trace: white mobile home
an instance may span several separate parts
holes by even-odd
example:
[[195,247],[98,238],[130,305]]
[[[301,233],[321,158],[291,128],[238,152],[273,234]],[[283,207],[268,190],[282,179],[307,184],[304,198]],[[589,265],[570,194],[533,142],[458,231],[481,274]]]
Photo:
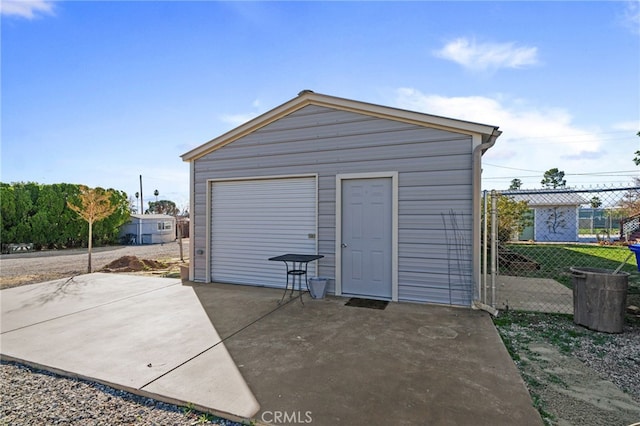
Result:
[[132,214],[129,221],[123,225],[120,231],[120,236],[126,243],[133,244],[150,244],[167,243],[176,240],[175,219],[173,216],[160,214]]
[[320,254],[325,257],[309,265],[309,274],[331,278],[329,291],[342,296],[356,296],[397,301],[415,301],[469,306],[476,295],[480,273],[480,179],[482,154],[493,145],[500,133],[497,127],[398,109],[303,91],[295,98],[256,118],[184,154],[181,158],[190,163],[191,220],[190,279],[200,282],[222,282],[250,285],[284,287],[285,281],[284,266],[266,259],[285,253]]

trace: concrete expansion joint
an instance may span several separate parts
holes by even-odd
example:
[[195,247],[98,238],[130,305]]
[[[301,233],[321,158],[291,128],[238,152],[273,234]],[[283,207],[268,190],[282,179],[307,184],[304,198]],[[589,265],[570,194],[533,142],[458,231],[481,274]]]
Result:
[[275,312],[287,305],[297,298],[288,300],[286,303],[279,304],[273,309],[269,311],[255,320],[244,326],[215,343],[197,354],[182,362],[140,387],[140,391],[141,390],[155,382],[193,360],[197,358],[218,346],[233,337],[270,315]]

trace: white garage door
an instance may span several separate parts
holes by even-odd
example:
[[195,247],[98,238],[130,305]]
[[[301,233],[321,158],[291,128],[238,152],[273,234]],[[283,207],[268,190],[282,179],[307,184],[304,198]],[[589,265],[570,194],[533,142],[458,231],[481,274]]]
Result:
[[[216,282],[283,287],[286,282],[285,265],[281,262],[267,261],[268,258],[288,253],[313,254],[317,253],[316,240],[316,177],[297,178],[229,181],[216,182],[212,183],[211,265],[212,281]],[[315,276],[315,263],[309,263],[308,277]]]

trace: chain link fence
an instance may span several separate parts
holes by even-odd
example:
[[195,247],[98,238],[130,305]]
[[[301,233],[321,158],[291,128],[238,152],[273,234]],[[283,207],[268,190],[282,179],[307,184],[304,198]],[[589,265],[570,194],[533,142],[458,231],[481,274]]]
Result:
[[483,277],[480,292],[481,301],[496,308],[556,313],[573,313],[573,303],[571,267],[584,267],[614,270],[624,263],[621,270],[630,273],[628,303],[640,306],[640,277],[635,258],[627,245],[640,241],[640,186],[619,188],[577,189],[560,188],[556,189],[495,191],[484,192],[483,239]]

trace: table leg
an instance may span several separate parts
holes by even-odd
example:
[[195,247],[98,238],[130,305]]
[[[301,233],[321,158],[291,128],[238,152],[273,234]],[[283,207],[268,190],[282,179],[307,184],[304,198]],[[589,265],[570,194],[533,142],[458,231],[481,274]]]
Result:
[[[308,283],[307,274],[308,262],[299,262],[292,261],[292,265],[290,269],[287,261],[283,261],[285,264],[287,277],[286,278],[285,290],[278,304],[282,304],[287,293],[289,285],[289,276],[292,275],[291,283],[290,298],[292,298],[295,291],[296,279],[296,275],[298,278],[298,286],[299,296],[302,304],[304,305],[303,297],[302,284],[302,280],[304,276],[306,290],[309,291],[309,287]],[[302,263],[305,267],[302,270]],[[298,264],[296,269],[296,263]]]
[[[288,263],[285,261],[284,260],[286,272],[286,280],[285,289],[281,299],[278,303],[279,305],[282,304],[283,301],[288,289],[289,281],[289,270]],[[295,285],[295,276],[292,285],[292,291]],[[290,298],[292,295],[291,293]]]
[[[306,263],[305,265],[305,273],[298,276],[299,291],[299,295],[301,303],[304,305],[303,296],[301,285],[301,281],[304,275],[306,282]],[[303,266],[302,265],[302,263],[300,263],[299,267]]]

